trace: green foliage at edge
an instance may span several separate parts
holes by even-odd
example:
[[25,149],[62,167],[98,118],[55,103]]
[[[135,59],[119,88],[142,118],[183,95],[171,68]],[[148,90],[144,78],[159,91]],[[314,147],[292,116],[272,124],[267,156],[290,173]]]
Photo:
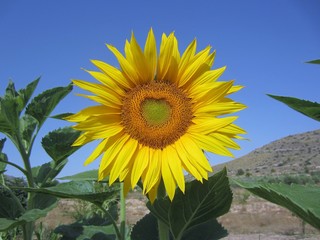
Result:
[[268,94],[268,96],[269,96],[281,102],[282,102],[290,107],[295,110],[315,120],[320,121],[320,104],[315,102],[312,102],[307,100],[303,100],[296,98],[293,97],[279,96]]
[[320,64],[320,59],[315,59],[317,60],[312,60],[307,62],[307,63],[316,64]]
[[316,186],[287,185],[283,184],[274,184],[251,182],[247,182],[233,179],[232,181],[241,187],[246,189],[258,196],[278,205],[282,206],[288,209],[305,221],[316,228],[320,230],[320,188]]

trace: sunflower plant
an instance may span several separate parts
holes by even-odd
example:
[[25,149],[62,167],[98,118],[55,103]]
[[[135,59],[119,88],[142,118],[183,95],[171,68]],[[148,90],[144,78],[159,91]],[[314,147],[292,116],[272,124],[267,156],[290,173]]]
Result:
[[[58,175],[68,162],[68,157],[76,151],[80,147],[73,147],[72,144],[79,136],[80,132],[70,127],[65,127],[54,130],[50,132],[42,138],[41,145],[48,154],[50,161],[44,162],[39,166],[33,166],[34,162],[32,152],[33,147],[39,132],[55,108],[62,99],[72,91],[72,84],[64,87],[56,87],[45,91],[32,98],[32,96],[39,82],[39,78],[17,91],[13,82],[11,80],[5,90],[4,96],[0,97],[0,132],[6,137],[0,138],[0,239],[5,236],[7,240],[21,232],[24,240],[41,239],[41,225],[36,227],[36,222],[57,206],[58,198],[68,198],[81,199],[93,203],[98,207],[103,210],[106,215],[110,215],[109,211],[104,207],[103,203],[107,200],[115,200],[118,195],[118,188],[108,189],[96,192],[93,181],[72,181],[64,183],[60,183],[57,179]],[[7,139],[11,140],[13,145],[21,156],[21,163],[17,160],[12,161],[5,152],[5,144]],[[8,165],[20,172],[20,176],[23,176],[19,184],[15,183],[16,178],[7,176],[6,173]],[[95,226],[86,226],[90,231]],[[59,116],[52,116],[58,119]]]
[[[90,142],[98,140],[98,145],[85,161],[85,166],[100,157],[98,180],[108,179],[109,185],[121,181],[123,200],[128,191],[138,184],[150,201],[147,205],[151,212],[140,224],[151,224],[155,222],[150,219],[157,219],[156,227],[143,227],[141,231],[138,223],[132,232],[132,239],[139,239],[162,239],[189,239],[197,228],[197,234],[213,234],[212,230],[224,236],[225,231],[215,219],[229,210],[232,197],[225,169],[209,178],[209,173],[213,171],[204,153],[209,152],[226,156],[233,156],[229,149],[241,149],[236,141],[246,132],[234,123],[237,117],[229,115],[245,108],[245,105],[232,100],[229,95],[240,90],[242,86],[234,85],[234,81],[218,81],[226,67],[211,70],[215,56],[210,46],[197,52],[197,41],[193,40],[181,55],[179,51],[178,41],[174,34],[163,34],[158,52],[154,34],[152,28],[149,32],[143,50],[138,43],[133,33],[130,40],[125,42],[124,55],[115,47],[108,44],[107,48],[113,53],[119,64],[119,68],[99,60],[91,60],[98,70],[85,70],[98,82],[91,82],[83,80],[73,80],[73,84],[91,93],[80,95],[93,101],[95,104],[65,118],[76,125],[72,127],[82,133],[73,144],[74,147],[82,146]],[[145,229],[158,229],[159,235],[146,235]],[[189,174],[196,180],[186,183],[185,173]],[[122,210],[125,206],[123,201]]]

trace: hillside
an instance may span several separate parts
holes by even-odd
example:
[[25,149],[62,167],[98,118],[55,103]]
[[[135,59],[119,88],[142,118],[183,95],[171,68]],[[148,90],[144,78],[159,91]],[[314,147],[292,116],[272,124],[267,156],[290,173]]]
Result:
[[240,172],[249,175],[257,176],[268,175],[276,175],[292,173],[299,173],[320,172],[320,130],[317,130],[289,136],[272,142],[262,147],[257,149],[242,157],[236,159],[232,161],[214,166],[215,172],[226,166],[230,174],[234,175]]

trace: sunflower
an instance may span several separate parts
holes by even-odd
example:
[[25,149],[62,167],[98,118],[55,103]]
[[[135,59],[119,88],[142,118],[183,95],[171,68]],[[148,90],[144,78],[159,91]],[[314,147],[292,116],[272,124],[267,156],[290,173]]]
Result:
[[185,189],[185,171],[191,174],[198,180],[208,179],[208,174],[212,169],[204,153],[206,151],[221,155],[233,156],[229,149],[239,149],[238,145],[233,139],[242,138],[238,135],[246,132],[233,123],[237,118],[231,115],[220,117],[240,110],[246,107],[228,98],[228,95],[239,90],[242,86],[234,86],[232,81],[217,81],[224,71],[225,67],[211,70],[215,55],[210,46],[196,53],[197,40],[192,41],[181,56],[178,49],[178,42],[174,34],[162,35],[159,54],[158,55],[154,34],[151,28],[148,34],[143,51],[136,40],[133,33],[130,40],[125,42],[124,55],[111,45],[107,45],[108,49],[114,54],[119,63],[119,68],[97,60],[91,61],[100,71],[86,71],[100,83],[93,83],[81,80],[73,80],[74,85],[92,93],[92,95],[81,95],[92,100],[98,104],[87,108],[67,118],[68,121],[76,122],[75,129],[82,131],[82,135],[74,142],[73,146],[80,146],[97,139],[101,141],[87,159],[85,165],[90,163],[101,156],[98,177],[100,181],[109,175],[109,185],[118,180],[124,183],[124,188],[126,192],[141,180],[143,187],[143,193],[148,195],[152,202],[156,198],[159,182],[163,181],[168,196],[172,201],[177,185],[183,193]]

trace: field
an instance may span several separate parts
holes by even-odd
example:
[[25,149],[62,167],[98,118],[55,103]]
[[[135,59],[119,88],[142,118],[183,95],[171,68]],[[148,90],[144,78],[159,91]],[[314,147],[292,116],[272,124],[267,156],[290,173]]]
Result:
[[[226,214],[218,219],[229,232],[229,236],[223,239],[238,240],[289,240],[302,239],[313,240],[320,239],[320,232],[307,224],[305,224],[286,209],[265,201],[252,195],[247,191],[240,189],[233,189],[234,199],[230,212]],[[50,212],[46,218],[42,219],[44,228],[49,232],[56,226],[60,224],[66,224],[74,222],[75,218],[79,211],[83,211],[81,202],[70,200],[61,200],[57,208]],[[127,223],[132,226],[149,211],[145,206],[145,199],[137,192],[132,192],[127,199]]]

